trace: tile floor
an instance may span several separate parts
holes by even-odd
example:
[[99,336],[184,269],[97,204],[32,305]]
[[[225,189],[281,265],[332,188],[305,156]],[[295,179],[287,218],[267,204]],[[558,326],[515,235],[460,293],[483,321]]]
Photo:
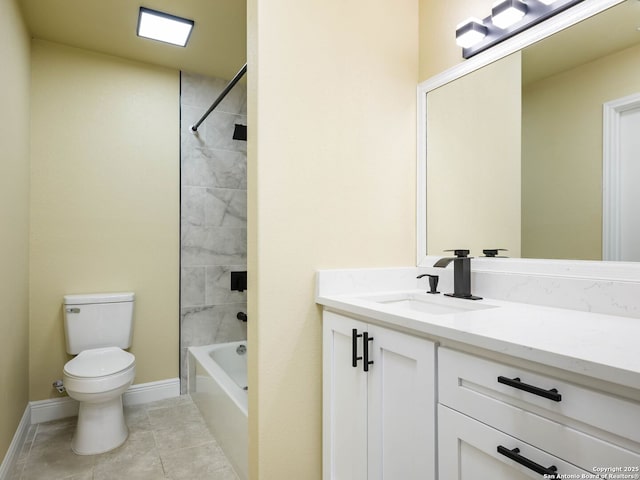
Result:
[[207,428],[199,411],[188,395],[178,397],[142,405],[125,407],[125,414],[130,433],[128,439],[121,447],[103,454],[88,456],[80,456],[73,453],[70,444],[75,428],[76,417],[31,426],[10,480],[150,480],[163,479],[182,480],[239,480],[224,454]]

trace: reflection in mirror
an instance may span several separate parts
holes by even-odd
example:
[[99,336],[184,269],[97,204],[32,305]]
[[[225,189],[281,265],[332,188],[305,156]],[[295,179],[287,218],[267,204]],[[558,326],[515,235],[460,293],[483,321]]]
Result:
[[[430,92],[427,97],[427,254],[438,255],[446,248],[470,248],[478,256],[484,248],[508,248],[510,257],[603,260],[603,177],[603,104],[640,92],[640,1],[629,0],[523,50],[521,55],[512,55]],[[640,216],[640,199],[636,196],[626,203],[625,189],[634,196],[640,184],[638,160],[619,164],[621,181],[614,188],[622,200],[616,212],[622,245],[640,245],[640,230],[634,226]],[[632,160],[640,157],[637,131],[640,124],[640,109],[625,111],[621,118],[629,134],[615,137],[630,140],[621,150]],[[621,258],[605,258],[640,262],[640,252],[630,247]],[[625,214],[634,219],[625,226]],[[635,232],[639,235],[636,241],[628,237]]]
[[427,244],[431,255],[439,255],[443,250],[464,248],[476,253],[488,248],[507,248],[510,255],[519,255],[521,206],[520,174],[520,53],[518,52],[430,92],[427,97]]

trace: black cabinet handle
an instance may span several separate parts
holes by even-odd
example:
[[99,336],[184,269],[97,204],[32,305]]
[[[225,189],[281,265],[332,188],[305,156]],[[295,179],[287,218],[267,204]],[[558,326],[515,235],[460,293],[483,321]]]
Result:
[[552,479],[556,478],[557,467],[553,466],[548,467],[544,467],[521,455],[518,447],[511,450],[501,445],[497,447],[498,454],[499,453],[535,472],[541,475],[545,475],[545,478]]
[[562,401],[562,395],[558,393],[557,389],[544,390],[544,389],[521,382],[520,378],[518,377],[512,379],[502,376],[497,377],[498,382],[512,387],[518,389],[558,402]]
[[357,339],[362,336],[362,334],[358,334],[356,329],[352,329],[352,367],[356,368],[358,360],[362,360],[362,356],[357,356]]
[[369,360],[369,347],[368,343],[373,341],[374,337],[369,337],[368,332],[363,332],[363,357],[364,355],[363,369],[365,372],[369,372],[369,365],[371,365],[375,362]]

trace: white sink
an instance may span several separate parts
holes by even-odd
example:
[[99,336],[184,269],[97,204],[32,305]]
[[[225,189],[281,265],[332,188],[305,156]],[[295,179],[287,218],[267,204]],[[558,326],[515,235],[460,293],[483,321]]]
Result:
[[385,305],[404,310],[408,310],[421,312],[436,315],[458,313],[492,308],[496,308],[496,306],[472,300],[461,299],[445,296],[441,294],[437,295],[410,293],[400,293],[396,294],[388,294],[367,296],[359,297],[363,300],[370,301],[381,305]]

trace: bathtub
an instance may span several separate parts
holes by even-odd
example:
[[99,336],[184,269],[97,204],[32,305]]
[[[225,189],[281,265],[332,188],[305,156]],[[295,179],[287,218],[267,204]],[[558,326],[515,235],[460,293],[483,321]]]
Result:
[[[207,346],[189,347],[188,364],[188,390],[194,402],[198,407],[211,431],[241,480],[248,479],[248,423],[247,370],[246,341],[242,341]],[[245,349],[245,353],[237,353],[238,347]]]

